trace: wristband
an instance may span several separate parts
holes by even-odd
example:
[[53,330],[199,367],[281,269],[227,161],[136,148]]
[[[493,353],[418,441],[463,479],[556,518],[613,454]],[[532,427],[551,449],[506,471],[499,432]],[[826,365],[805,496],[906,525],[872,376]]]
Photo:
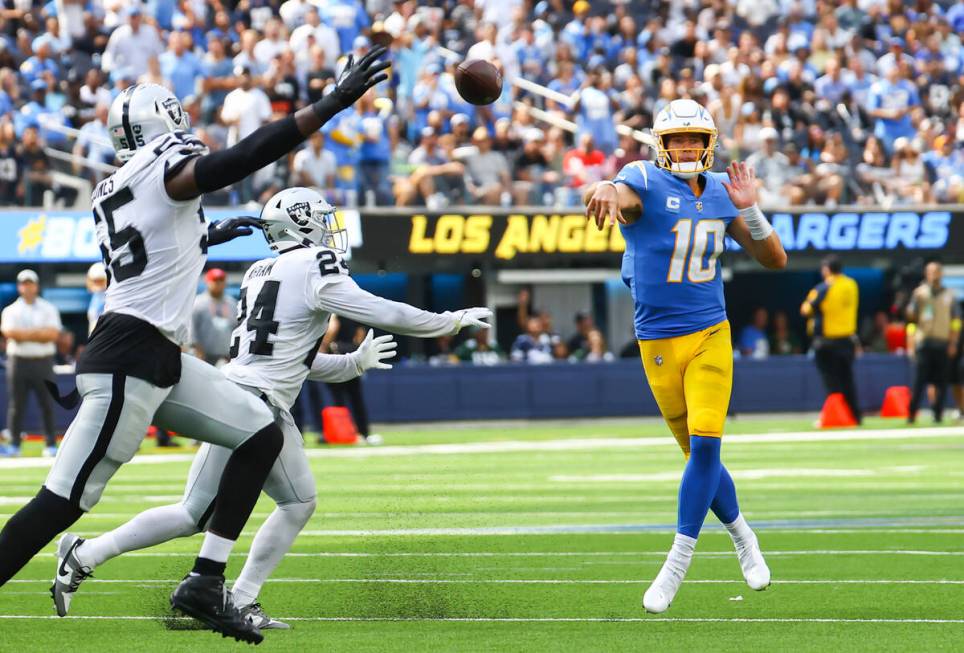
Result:
[[769,223],[757,204],[751,206],[746,208],[739,209],[739,214],[744,220],[748,227],[753,240],[766,240],[773,231],[771,224]]
[[608,184],[612,185],[615,189],[616,185],[617,184],[613,181],[609,180],[602,180],[598,183],[601,184]]

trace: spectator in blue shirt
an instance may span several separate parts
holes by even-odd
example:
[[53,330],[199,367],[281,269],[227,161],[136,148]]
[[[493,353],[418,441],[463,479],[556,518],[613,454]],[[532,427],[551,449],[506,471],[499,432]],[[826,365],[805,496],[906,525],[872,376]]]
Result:
[[765,358],[769,355],[769,342],[766,332],[768,321],[768,312],[764,307],[759,307],[754,310],[751,323],[744,327],[740,334],[737,345],[740,352],[744,357]]
[[214,122],[222,104],[228,93],[239,85],[233,74],[233,62],[227,55],[224,42],[221,37],[209,36],[208,41],[208,51],[201,62],[202,76],[201,84],[202,96],[202,110],[206,122]]
[[879,81],[871,87],[868,100],[869,114],[876,119],[874,134],[880,139],[888,154],[892,153],[894,140],[901,137],[913,138],[916,132],[911,121],[910,112],[913,107],[920,104],[918,93],[913,84],[902,78],[898,65],[886,69],[885,79]]
[[368,191],[372,191],[376,205],[383,206],[394,204],[389,175],[391,152],[391,144],[389,136],[389,123],[391,112],[391,103],[384,100],[381,111],[376,106],[374,91],[368,91],[359,102],[359,110],[361,114],[361,130],[362,140],[359,155],[360,190],[362,201],[367,203]]
[[597,147],[605,153],[610,154],[615,149],[617,142],[617,137],[613,115],[615,104],[609,93],[608,73],[597,68],[590,73],[585,86],[580,92],[574,108],[577,112],[577,134],[591,134]]
[[190,36],[183,32],[172,32],[169,37],[168,50],[160,55],[159,60],[161,71],[164,77],[169,83],[176,96],[182,100],[197,93],[195,86],[198,78],[205,74],[204,68],[195,54],[188,49],[190,44]]
[[38,37],[35,41],[34,48],[34,54],[21,64],[20,68],[20,72],[24,80],[29,84],[41,78],[45,72],[50,72],[59,79],[60,69],[57,63],[51,57],[51,46],[48,40],[42,37]]
[[510,356],[512,361],[534,364],[545,364],[553,361],[552,347],[548,339],[543,338],[544,331],[542,318],[535,316],[530,316],[526,322],[526,331],[518,336],[512,344]]
[[824,99],[835,105],[839,102],[848,87],[848,82],[842,77],[840,63],[837,58],[831,58],[826,63],[824,75],[816,79],[814,83],[814,89],[819,99]]
[[335,155],[337,167],[335,186],[339,199],[343,204],[350,206],[357,206],[357,196],[359,185],[358,167],[361,141],[361,116],[355,108],[350,108],[337,115],[321,128],[326,137],[327,148]]
[[351,52],[355,38],[370,25],[370,20],[359,0],[330,0],[322,6],[321,16],[324,22],[336,30],[338,34],[341,53]]

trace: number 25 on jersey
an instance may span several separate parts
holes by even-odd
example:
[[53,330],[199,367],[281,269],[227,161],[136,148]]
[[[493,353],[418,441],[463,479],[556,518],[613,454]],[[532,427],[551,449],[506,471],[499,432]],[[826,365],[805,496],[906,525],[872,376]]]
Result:
[[[693,283],[702,283],[711,281],[715,278],[717,269],[716,262],[724,247],[725,223],[721,220],[699,220],[694,227],[692,219],[679,219],[671,230],[676,234],[674,247],[667,276],[667,283],[682,283],[685,274],[688,280]],[[704,267],[704,257],[706,257],[706,264]],[[687,267],[687,257],[689,257],[689,263]],[[712,236],[712,245],[709,244]]]

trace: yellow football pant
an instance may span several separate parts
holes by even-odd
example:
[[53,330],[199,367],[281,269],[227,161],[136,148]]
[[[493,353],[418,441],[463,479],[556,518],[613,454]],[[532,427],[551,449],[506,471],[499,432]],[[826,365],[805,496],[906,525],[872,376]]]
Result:
[[733,372],[733,357],[730,326],[727,320],[716,325],[688,335],[654,340],[642,340],[638,342],[645,373],[654,396],[663,416],[687,458],[690,452],[689,435],[721,437],[731,395]]

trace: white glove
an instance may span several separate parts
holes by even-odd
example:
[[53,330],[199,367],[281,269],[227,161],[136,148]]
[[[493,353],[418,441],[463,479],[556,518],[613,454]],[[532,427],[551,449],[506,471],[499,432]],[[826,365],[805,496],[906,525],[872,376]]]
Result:
[[492,318],[492,310],[482,307],[475,307],[460,310],[455,312],[456,320],[455,334],[467,327],[473,327],[485,329],[491,327],[485,320]]
[[391,334],[373,337],[373,330],[369,330],[365,338],[357,350],[351,353],[360,374],[369,369],[391,369],[392,365],[382,361],[394,358],[396,351],[397,343]]

